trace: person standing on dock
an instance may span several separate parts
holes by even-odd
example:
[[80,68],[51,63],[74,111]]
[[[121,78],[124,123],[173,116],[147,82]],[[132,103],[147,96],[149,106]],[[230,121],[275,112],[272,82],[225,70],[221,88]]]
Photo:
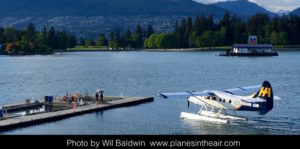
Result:
[[96,92],[95,99],[96,97],[96,103],[98,103],[99,97],[99,92]]
[[103,104],[103,95],[104,91],[102,90],[100,90],[100,99]]

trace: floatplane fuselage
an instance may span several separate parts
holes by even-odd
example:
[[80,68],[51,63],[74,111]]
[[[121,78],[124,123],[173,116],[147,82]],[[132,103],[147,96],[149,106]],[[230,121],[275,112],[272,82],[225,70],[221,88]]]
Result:
[[[226,110],[239,111],[255,111],[259,112],[259,114],[263,115],[267,113],[273,109],[273,93],[271,85],[268,81],[264,81],[262,85],[253,86],[245,87],[240,87],[223,91],[209,90],[201,92],[189,92],[167,93],[161,93],[157,95],[164,98],[177,97],[186,97],[189,106],[190,102],[200,106],[200,111],[196,114],[189,113],[183,112],[181,113],[181,117],[190,119],[211,121],[214,122],[227,123],[231,120],[247,120],[243,117],[234,116],[226,114]],[[238,94],[244,94],[248,92],[252,92],[253,94],[249,96],[242,96]],[[281,98],[276,96],[279,100]]]

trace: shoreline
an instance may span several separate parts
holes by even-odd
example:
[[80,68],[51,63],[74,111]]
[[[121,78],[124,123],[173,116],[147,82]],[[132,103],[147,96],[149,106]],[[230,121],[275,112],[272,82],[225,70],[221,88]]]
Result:
[[[119,52],[136,51],[140,51],[157,52],[215,52],[225,52],[229,47],[228,48],[224,47],[219,47],[221,48],[215,47],[209,47],[207,48],[190,48],[172,49],[99,49],[87,50],[83,49],[79,50],[75,50],[57,51],[54,52]],[[274,51],[300,51],[300,47],[298,48],[274,48]]]
[[[28,54],[6,54],[0,53],[0,55],[15,56],[26,56],[43,55],[52,55],[56,53],[63,53],[82,52],[131,52],[135,51],[156,52],[226,52],[226,49],[228,48],[223,47],[217,48],[219,47],[214,48],[212,47],[210,48],[193,48],[175,49],[96,49],[88,50],[90,49],[72,50],[55,50],[51,53],[46,53]],[[274,48],[274,51],[283,52],[296,51],[294,52],[300,51],[300,47],[298,48]]]

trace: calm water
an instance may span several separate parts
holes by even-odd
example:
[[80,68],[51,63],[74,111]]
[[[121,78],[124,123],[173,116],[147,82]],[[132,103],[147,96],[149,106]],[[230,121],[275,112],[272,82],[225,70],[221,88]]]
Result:
[[13,103],[30,97],[39,98],[45,95],[62,95],[66,93],[87,91],[93,95],[98,88],[104,89],[106,95],[141,96],[153,96],[157,93],[162,92],[191,91],[200,91],[208,89],[223,89],[261,84],[265,80],[269,80],[273,86],[275,95],[282,97],[282,101],[276,101],[273,110],[264,116],[251,112],[239,113],[250,117],[247,122],[222,125],[196,121],[184,120],[179,118],[181,111],[196,112],[200,109],[196,106],[188,107],[185,99],[176,99],[164,100],[156,97],[154,102],[131,107],[121,108],[78,116],[58,121],[21,128],[0,133],[5,134],[300,134],[300,52],[280,52],[278,57],[261,57],[257,58],[237,57],[216,57],[217,52],[172,52],[168,53],[158,52],[96,52],[84,53],[78,52],[52,55],[48,56],[24,56],[18,57],[0,56],[0,104]]

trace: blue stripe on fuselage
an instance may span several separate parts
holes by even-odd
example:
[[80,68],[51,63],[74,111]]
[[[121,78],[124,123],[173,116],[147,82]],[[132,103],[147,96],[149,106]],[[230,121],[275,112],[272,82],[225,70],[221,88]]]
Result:
[[255,107],[243,105],[237,110],[242,111],[261,111],[266,110],[266,103],[254,103],[259,105],[259,107]]

